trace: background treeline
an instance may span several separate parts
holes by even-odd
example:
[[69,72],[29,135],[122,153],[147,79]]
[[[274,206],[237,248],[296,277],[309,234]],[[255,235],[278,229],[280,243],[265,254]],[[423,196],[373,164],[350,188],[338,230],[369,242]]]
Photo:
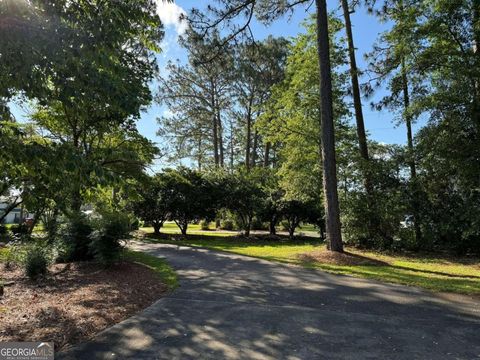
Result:
[[201,222],[203,227],[208,228],[210,222],[215,222],[216,227],[226,230],[241,230],[248,238],[251,229],[258,230],[268,230],[273,237],[279,225],[289,232],[289,236],[293,240],[295,230],[303,223],[314,224],[320,231],[323,240],[325,229],[323,215],[323,208],[320,201],[308,198],[298,199],[289,198],[285,191],[279,186],[278,178],[271,169],[259,168],[248,171],[241,169],[232,173],[220,170],[204,173],[184,167],[169,169],[145,179],[134,201],[132,196],[128,200],[128,207],[148,225],[153,226],[155,234],[159,234],[166,220],[176,222],[183,235],[187,234],[188,224]]

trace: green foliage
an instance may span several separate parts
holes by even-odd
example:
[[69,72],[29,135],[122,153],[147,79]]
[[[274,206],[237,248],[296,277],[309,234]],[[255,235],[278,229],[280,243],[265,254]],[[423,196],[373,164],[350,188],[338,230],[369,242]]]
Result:
[[169,197],[168,206],[170,219],[176,223],[185,236],[189,223],[195,221],[200,221],[201,219],[212,220],[215,218],[216,203],[212,196],[212,187],[208,179],[199,172],[185,168],[180,168],[176,170],[166,170],[163,176],[165,183],[165,188]]
[[170,206],[172,199],[172,194],[171,189],[167,187],[166,177],[162,174],[158,174],[151,177],[147,177],[139,183],[137,188],[138,198],[130,200],[128,207],[133,213],[147,223],[151,224],[154,228],[156,233],[158,234],[164,222],[168,219],[170,212]]
[[235,229],[235,223],[233,219],[227,218],[221,220],[221,224],[220,228],[223,230],[231,231]]
[[93,257],[96,260],[105,266],[109,266],[114,262],[119,259],[122,248],[121,240],[123,240],[127,237],[130,230],[130,220],[127,214],[111,212],[102,214],[100,218],[95,220],[93,225],[95,230],[89,235],[90,242],[88,246],[89,252]]
[[232,174],[225,174],[223,181],[222,188],[225,193],[222,199],[221,206],[227,209],[236,215],[239,227],[244,231],[246,236],[249,236],[254,216],[259,212],[262,206],[263,193],[259,181],[261,174],[262,173],[254,171],[248,172],[242,169],[237,172]]
[[66,220],[66,224],[63,224],[58,233],[56,243],[58,251],[58,256],[57,261],[62,262],[83,261],[92,259],[93,255],[90,250],[89,246],[90,242],[90,236],[93,231],[93,228],[90,222],[85,215],[79,213]]
[[49,259],[48,261],[47,249],[40,245],[36,245],[28,248],[25,256],[24,263],[25,274],[32,280],[36,280],[38,277],[46,275],[48,269]]
[[281,217],[285,220],[281,223],[286,229],[289,233],[289,237],[293,240],[295,231],[299,226],[301,222],[307,222],[311,221],[318,224],[320,218],[323,218],[322,213],[319,207],[318,203],[311,201],[293,200],[289,200],[283,199],[279,204],[279,210]]

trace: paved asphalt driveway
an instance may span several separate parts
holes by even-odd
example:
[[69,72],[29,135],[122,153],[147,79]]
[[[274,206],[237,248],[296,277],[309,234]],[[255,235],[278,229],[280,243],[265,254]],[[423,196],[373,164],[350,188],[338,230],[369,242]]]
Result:
[[480,304],[467,300],[448,300],[417,289],[332,274],[245,257],[202,249],[169,245],[136,243],[135,248],[166,259],[179,273],[180,287],[141,313],[101,333],[92,340],[56,357],[64,359],[251,359],[434,359],[480,359]]

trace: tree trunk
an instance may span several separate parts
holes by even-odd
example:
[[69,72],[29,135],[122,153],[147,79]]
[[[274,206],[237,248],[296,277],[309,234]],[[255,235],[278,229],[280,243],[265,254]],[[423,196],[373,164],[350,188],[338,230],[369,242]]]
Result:
[[270,142],[267,142],[265,146],[264,161],[264,168],[269,167],[270,164],[269,161],[270,152],[271,144]]
[[217,120],[218,122],[216,111],[215,90],[215,88],[213,82],[211,83],[212,89],[211,99],[212,121],[212,137],[214,152],[214,162],[216,167],[220,166],[219,165],[219,156],[218,135],[218,125]]
[[220,166],[223,167],[224,167],[225,160],[224,159],[224,152],[223,133],[223,127],[221,121],[221,117],[219,111],[220,110],[217,110],[218,128],[219,149],[220,151]]
[[216,104],[217,125],[218,130],[218,134],[219,152],[219,157],[220,165],[223,169],[224,165],[224,153],[223,132],[223,128],[221,119],[220,106],[217,97]]
[[336,168],[335,143],[333,110],[332,87],[328,24],[328,20],[326,0],[316,0],[317,11],[316,15],[317,35],[317,46],[320,70],[320,97],[321,101],[320,105],[321,125],[321,142],[323,166],[323,184],[325,200],[326,232],[327,241],[330,251],[343,252],[343,246],[340,221],[340,213],[338,199],[337,179]]
[[402,57],[401,64],[402,83],[404,100],[405,119],[407,130],[408,163],[409,163],[411,179],[411,184],[413,185],[412,204],[414,223],[414,230],[417,243],[421,240],[422,236],[420,225],[419,208],[417,198],[417,177],[415,157],[413,141],[412,122],[411,116],[408,113],[410,102],[408,84],[408,80],[406,70],[405,59]]
[[276,228],[277,220],[276,215],[274,218],[273,216],[269,223],[269,234],[273,236],[276,235]]
[[184,223],[186,224],[182,224],[181,229],[180,227],[182,235],[185,236],[187,235],[188,223]]
[[290,226],[292,227],[289,227],[289,236],[290,240],[294,240],[295,227],[294,226]]
[[28,229],[28,234],[30,235],[32,234],[34,229],[38,222],[38,221],[44,210],[44,208],[42,207],[35,212],[33,220]]
[[350,16],[350,12],[347,0],[341,0],[344,15],[349,54],[350,66],[350,72],[352,87],[352,91],[355,113],[360,154],[363,159],[367,161],[369,160],[368,148],[365,130],[363,113],[358,76],[358,70],[356,62],[355,49],[354,45],[352,28]]
[[245,165],[248,171],[250,168],[250,152],[251,148],[252,126],[252,109],[253,99],[254,98],[250,97],[247,112],[247,134],[245,152]]
[[219,154],[218,141],[218,137],[217,120],[215,114],[213,116],[213,137],[214,157],[214,162],[216,167],[220,166],[219,165]]
[[203,137],[199,136],[198,143],[198,152],[197,157],[198,167],[198,171],[202,171],[202,138]]
[[160,230],[162,226],[163,225],[157,222],[153,222],[152,225],[154,229],[154,234],[158,235],[160,234]]
[[250,236],[250,231],[251,227],[252,217],[247,215],[246,219],[246,223],[245,226],[246,224],[244,231],[245,229],[245,236],[248,237]]
[[257,158],[258,137],[258,133],[257,130],[255,130],[253,138],[253,142],[251,160],[251,167],[255,167],[256,166]]
[[[350,66],[350,72],[352,87],[352,93],[355,111],[356,124],[360,155],[366,164],[369,160],[369,155],[366,135],[364,121],[360,90],[358,75],[358,70],[356,61],[355,50],[350,14],[350,12],[347,0],[341,0],[344,15],[346,32],[347,37]],[[369,172],[365,169],[363,169],[364,175],[364,180],[366,191],[369,195],[372,195],[372,187]],[[366,167],[364,163],[362,167]]]
[[233,125],[233,121],[231,121],[230,124],[230,169],[233,170],[234,164],[234,134]]

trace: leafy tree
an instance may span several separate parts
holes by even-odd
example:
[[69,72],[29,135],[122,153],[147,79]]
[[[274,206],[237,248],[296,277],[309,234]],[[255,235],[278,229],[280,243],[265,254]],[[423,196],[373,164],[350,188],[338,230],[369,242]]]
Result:
[[176,170],[168,170],[162,175],[165,186],[165,192],[170,200],[169,205],[170,219],[174,221],[181,231],[182,235],[186,235],[189,223],[203,219],[212,220],[215,216],[215,204],[211,197],[212,188],[208,181],[200,172],[183,167]]
[[317,224],[318,219],[319,216],[317,212],[318,206],[312,201],[308,202],[300,200],[291,200],[283,199],[279,205],[280,212],[286,226],[288,230],[290,239],[293,240],[295,231],[299,226],[302,222],[306,222],[313,219],[316,220],[315,224]]
[[131,204],[130,207],[134,214],[153,226],[155,234],[160,234],[160,230],[164,223],[169,218],[171,205],[171,194],[166,185],[163,175],[160,173],[148,178],[140,184],[139,195],[139,199]]
[[[0,50],[1,79],[0,100],[3,104],[19,93],[34,101],[33,125],[28,133],[8,118],[8,109],[3,108],[2,115],[9,123],[1,126],[0,148],[9,156],[0,160],[8,171],[2,181],[2,189],[20,189],[24,201],[29,200],[28,206],[41,210],[51,199],[64,211],[68,210],[73,214],[79,210],[84,195],[98,185],[126,175],[138,174],[156,153],[154,146],[136,132],[134,121],[139,117],[141,109],[152,100],[148,84],[156,72],[155,54],[163,34],[154,1],[146,0],[131,2],[93,4],[89,1],[13,2],[8,0],[0,4],[2,16]],[[35,191],[35,196],[27,196]]]
[[246,237],[250,236],[250,232],[254,216],[260,212],[264,195],[260,186],[257,175],[257,171],[249,172],[245,169],[241,169],[235,173],[226,175],[224,179],[224,188],[227,189],[227,194],[224,200],[225,207],[233,213],[237,215],[240,227],[242,228]]

